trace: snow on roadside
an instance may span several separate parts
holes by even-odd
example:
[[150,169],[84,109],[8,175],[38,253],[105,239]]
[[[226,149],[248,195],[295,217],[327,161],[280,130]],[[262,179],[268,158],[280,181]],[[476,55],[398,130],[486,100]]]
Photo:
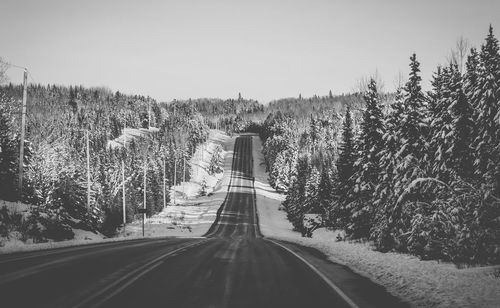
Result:
[[[180,184],[173,187],[170,192],[170,199],[173,200],[175,193],[176,200],[176,204],[183,204],[184,200],[199,196],[198,195],[202,187],[202,183],[205,181],[207,190],[207,194],[213,192],[216,187],[218,182],[223,178],[224,174],[223,172],[217,173],[213,175],[209,174],[208,170],[211,158],[217,146],[222,146],[223,150],[221,154],[225,158],[227,151],[232,151],[234,143],[230,141],[230,137],[221,131],[215,130],[210,130],[208,140],[202,144],[197,146],[195,153],[188,163],[191,171],[191,179],[187,182],[183,182]],[[231,164],[229,164],[229,169],[231,168]]]
[[260,227],[264,236],[296,243],[318,249],[327,255],[331,261],[348,266],[354,271],[387,288],[388,291],[417,307],[500,307],[500,267],[482,267],[459,269],[452,264],[433,261],[422,261],[413,256],[397,253],[382,253],[373,250],[369,243],[362,243],[340,242],[336,241],[336,233],[323,229],[319,229],[314,232],[313,238],[302,238],[299,232],[294,232],[291,224],[286,218],[286,212],[279,210],[280,204],[284,197],[270,188],[262,154],[262,145],[259,137],[253,137],[253,147],[254,171]]
[[159,129],[155,127],[149,127],[149,129],[145,128],[125,128],[120,136],[112,140],[108,140],[107,147],[113,149],[120,147],[123,147],[125,143],[128,144],[134,139],[139,139],[149,135],[156,132],[159,132]]
[[[103,242],[105,237],[101,234],[79,229],[71,229],[74,233],[74,239],[63,241],[57,241],[49,240],[43,243],[33,243],[31,239],[24,241],[22,240],[22,235],[19,231],[12,232],[6,237],[0,237],[0,254],[10,253],[24,251],[34,251],[54,248],[76,246],[88,243]],[[24,215],[30,211],[31,205],[23,203],[0,200],[0,209],[5,207],[10,214],[19,214]]]
[[[221,131],[211,130],[208,141],[202,146],[198,147],[190,163],[193,167],[193,176],[190,182],[181,184],[176,187],[177,192],[182,191],[182,185],[192,188],[185,199],[177,195],[176,205],[170,205],[161,212],[147,219],[145,226],[145,237],[163,237],[167,236],[184,237],[195,237],[204,235],[215,220],[217,211],[222,204],[226,196],[231,174],[233,151],[235,138],[231,138]],[[21,241],[19,236],[13,235],[9,238],[0,238],[0,254],[24,251],[33,251],[65,247],[69,247],[106,242],[114,242],[142,238],[142,221],[137,221],[126,226],[124,230],[114,238],[106,238],[102,234],[76,229],[72,229],[75,234],[74,239],[63,241],[52,241],[34,244]],[[222,145],[224,158],[223,167],[223,172],[213,175],[209,175],[206,169],[209,165],[211,156],[217,144]],[[10,202],[0,200],[0,207],[5,206],[12,212],[23,212],[29,210],[29,205]],[[211,192],[210,196],[197,197],[204,178],[207,183],[207,193]]]
[[[191,237],[200,236],[206,233],[216,218],[217,211],[226,197],[228,187],[231,174],[233,151],[235,138],[231,138],[221,131],[215,130],[210,130],[209,137],[206,142],[198,146],[193,156],[189,162],[192,178],[187,182],[183,182],[170,189],[170,204],[158,214],[146,219],[145,226],[145,235],[150,237],[159,236],[187,236]],[[223,172],[210,175],[208,171],[211,158],[217,146],[222,146],[223,166]],[[137,221],[128,225],[119,236],[136,236],[142,233],[142,221]],[[206,185],[206,196],[199,196],[203,181]],[[175,195],[175,205],[172,203]]]

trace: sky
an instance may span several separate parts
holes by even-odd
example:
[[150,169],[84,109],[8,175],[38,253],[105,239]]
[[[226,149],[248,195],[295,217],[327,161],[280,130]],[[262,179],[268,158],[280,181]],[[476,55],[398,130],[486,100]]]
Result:
[[[0,0],[0,56],[11,63],[28,68],[31,74],[30,82],[67,85],[102,86],[124,93],[146,95],[161,101],[205,97],[236,98],[240,92],[244,98],[256,99],[263,102],[285,97],[327,95],[330,89],[335,95],[353,91],[360,80],[378,72],[386,91],[394,90],[399,74],[408,75],[409,56],[415,52],[421,65],[425,89],[438,64],[445,64],[459,37],[467,38],[471,46],[480,47],[492,23],[496,36],[500,38],[500,0],[494,0],[342,0],[178,0],[113,1],[33,0]],[[22,83],[22,69],[11,68],[8,72],[11,82]]]

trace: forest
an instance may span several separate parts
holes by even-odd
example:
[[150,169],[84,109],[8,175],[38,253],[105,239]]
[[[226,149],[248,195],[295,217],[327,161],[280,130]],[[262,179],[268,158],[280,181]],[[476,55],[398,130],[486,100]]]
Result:
[[[423,91],[419,60],[415,54],[411,55],[408,76],[395,93],[384,93],[377,78],[369,79],[360,91],[343,94],[279,99],[264,105],[238,94],[238,99],[218,99],[206,98],[158,102],[148,97],[121,94],[104,88],[31,84],[28,89],[28,113],[23,189],[17,190],[20,115],[17,106],[22,94],[22,86],[10,84],[0,87],[0,200],[19,200],[34,206],[29,218],[9,215],[5,210],[0,211],[0,233],[6,234],[14,230],[35,241],[70,238],[72,226],[114,235],[122,224],[122,185],[126,186],[127,222],[136,218],[138,204],[142,204],[144,175],[143,170],[147,169],[148,216],[160,212],[163,206],[163,163],[169,188],[184,177],[182,168],[174,168],[181,160],[190,158],[198,144],[207,139],[209,129],[219,129],[231,134],[246,131],[258,132],[263,142],[265,161],[272,186],[287,197],[282,206],[295,230],[309,237],[320,227],[344,231],[337,240],[372,241],[378,250],[410,253],[425,259],[437,259],[463,264],[499,264],[500,259],[500,57],[498,41],[491,27],[480,48],[473,48],[435,69],[429,91]],[[122,133],[125,128],[142,130],[144,137],[123,143]],[[86,175],[88,155],[90,160],[90,183]],[[91,199],[87,200],[87,183],[91,186]],[[113,139],[118,146],[108,146]]]
[[[500,264],[500,58],[498,42],[491,27],[480,49],[471,48],[464,59],[453,57],[448,64],[436,68],[431,81],[432,89],[426,92],[422,90],[419,62],[415,54],[411,55],[407,81],[392,95],[379,93],[377,83],[373,78],[361,93],[334,100],[343,102],[321,111],[318,103],[312,105],[302,98],[273,102],[268,108],[273,109],[259,128],[264,143],[264,152],[271,182],[277,190],[287,194],[282,206],[295,229],[305,236],[312,236],[315,229],[322,227],[345,231],[337,240],[371,240],[379,251],[397,251],[416,255],[423,259],[437,259],[462,264]],[[316,102],[332,100],[332,97],[316,98]]]
[[[167,187],[174,185],[174,177],[179,183],[183,178],[182,160],[190,158],[196,146],[207,138],[209,129],[201,115],[189,108],[179,106],[175,114],[169,114],[165,106],[147,97],[126,95],[103,88],[84,88],[80,86],[32,85],[28,86],[27,118],[22,190],[18,190],[19,137],[20,117],[18,106],[22,95],[22,87],[10,84],[0,88],[0,163],[0,199],[10,201],[18,200],[33,206],[27,218],[10,214],[5,210],[1,210],[0,231],[5,234],[15,231],[22,233],[23,239],[31,239],[36,242],[52,239],[58,240],[72,238],[72,228],[99,231],[108,236],[112,236],[123,223],[122,189],[125,184],[126,221],[130,222],[136,217],[138,207],[143,204],[144,177],[146,173],[147,216],[151,215],[163,209],[163,165],[165,169]],[[124,139],[121,132],[125,129],[140,129],[144,138]],[[109,141],[117,141],[118,146],[111,146]],[[88,183],[90,187],[90,200],[87,194]],[[86,180],[88,166],[90,181]],[[185,175],[189,180],[189,168]]]

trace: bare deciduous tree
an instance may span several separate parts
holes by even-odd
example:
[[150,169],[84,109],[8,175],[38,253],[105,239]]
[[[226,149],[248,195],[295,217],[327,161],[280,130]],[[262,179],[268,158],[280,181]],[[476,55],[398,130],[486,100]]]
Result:
[[454,49],[452,49],[449,58],[449,62],[457,65],[461,74],[462,74],[464,65],[465,64],[465,60],[468,54],[469,48],[470,45],[468,40],[465,38],[461,36],[461,37],[457,39],[456,44]]
[[353,88],[353,92],[357,92],[362,93],[366,92],[368,89],[368,83],[369,85],[371,78],[375,81],[377,85],[377,89],[379,93],[383,93],[384,91],[384,83],[381,76],[380,75],[378,70],[375,70],[375,72],[369,76],[366,76],[359,79],[358,80]]
[[10,66],[8,62],[6,61],[1,57],[0,58],[0,85],[5,83],[9,80],[7,74],[6,76],[6,72],[9,67]]

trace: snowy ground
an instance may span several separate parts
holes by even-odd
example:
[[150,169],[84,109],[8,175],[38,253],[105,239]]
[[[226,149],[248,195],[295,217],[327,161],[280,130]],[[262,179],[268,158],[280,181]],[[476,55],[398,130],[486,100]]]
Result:
[[[192,177],[190,181],[181,183],[170,190],[171,203],[161,212],[146,220],[145,227],[145,235],[150,237],[157,236],[182,236],[195,237],[204,235],[215,220],[217,211],[225,198],[230,179],[234,142],[235,138],[231,138],[221,131],[211,130],[208,141],[198,146],[195,153],[189,163],[192,169]],[[223,172],[211,175],[207,171],[211,158],[217,145],[221,145],[223,149],[224,163]],[[142,221],[137,221],[127,225],[125,231],[119,236],[137,236],[142,235]],[[203,180],[206,184],[207,196],[199,197]],[[175,195],[175,205],[173,204]]]
[[[9,235],[9,237],[0,237],[0,254],[21,251],[27,251],[40,250],[61,247],[66,247],[79,245],[86,242],[93,243],[97,241],[103,241],[104,237],[103,235],[79,229],[73,229],[74,235],[74,239],[65,241],[55,242],[51,241],[44,243],[38,243],[34,244],[30,241],[24,242],[20,240],[21,234],[14,233]],[[22,214],[28,212],[31,206],[23,203],[0,200],[0,208],[6,207],[10,213],[17,213]]]
[[253,137],[253,152],[255,171],[255,183],[257,195],[257,206],[261,231],[265,236],[288,241],[315,248],[323,252],[334,262],[348,266],[356,272],[387,288],[388,291],[417,307],[500,307],[500,267],[482,267],[459,269],[452,264],[433,261],[422,261],[415,257],[397,253],[381,253],[373,250],[369,243],[336,242],[336,232],[320,229],[315,231],[312,238],[304,238],[297,232],[292,231],[292,226],[286,218],[285,212],[279,210],[280,204],[284,197],[276,192],[269,186],[262,155],[262,147],[259,137]]
[[[175,190],[176,194],[176,205],[171,204],[160,213],[146,220],[145,227],[145,237],[154,237],[174,236],[179,237],[198,237],[206,233],[216,218],[216,213],[226,196],[230,178],[234,144],[235,138],[231,138],[221,131],[211,130],[208,141],[198,147],[193,157],[189,163],[193,169],[191,181],[178,185],[171,190],[172,201]],[[8,238],[0,238],[0,254],[21,251],[41,250],[60,247],[68,247],[101,242],[120,241],[138,238],[142,238],[142,221],[136,221],[126,226],[115,238],[106,238],[102,235],[78,229],[72,229],[75,234],[75,239],[64,241],[32,244],[23,242],[13,235]],[[213,151],[217,144],[222,145],[224,160],[223,172],[213,175],[209,175],[206,169],[209,164]],[[29,205],[10,202],[0,200],[0,207],[5,206],[12,212],[22,212],[29,209]],[[198,197],[203,179],[207,184],[207,192],[211,196]],[[137,132],[133,129],[127,129],[127,141]],[[143,130],[137,130],[140,134]]]
[[123,129],[123,133],[117,138],[112,140],[109,140],[107,144],[108,147],[114,149],[118,147],[123,147],[124,143],[128,144],[134,139],[138,139],[143,138],[153,133],[158,132],[159,132],[159,129],[155,127],[149,127],[149,129],[143,128],[135,129],[137,128],[127,128]]

